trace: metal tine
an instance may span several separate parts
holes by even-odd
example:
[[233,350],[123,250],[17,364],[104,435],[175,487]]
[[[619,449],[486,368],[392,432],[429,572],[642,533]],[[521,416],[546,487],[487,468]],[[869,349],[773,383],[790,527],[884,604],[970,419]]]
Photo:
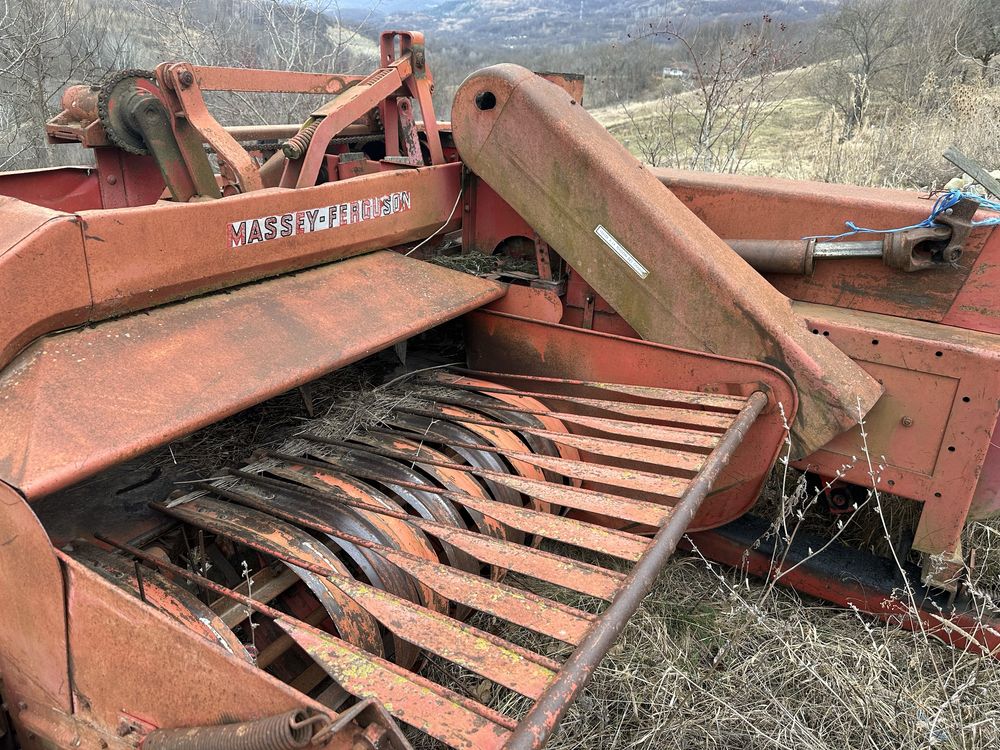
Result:
[[470,625],[357,581],[337,577],[334,583],[362,606],[385,626],[397,635],[451,662],[529,698],[538,698],[560,667],[559,663]]
[[[185,519],[225,535],[241,543],[325,578],[391,631],[402,639],[528,697],[538,697],[558,670],[558,663],[513,643],[398,596],[349,577],[329,566],[321,565],[285,551],[256,538],[214,527],[212,521],[225,519],[210,508],[200,508],[196,518]],[[237,515],[241,505],[226,502],[228,514]]]
[[[342,502],[386,515],[403,517],[426,533],[452,545],[483,562],[525,574],[568,589],[609,601],[625,576],[619,572],[511,542],[498,540],[461,528],[453,527],[405,514],[394,514],[376,506],[369,506],[333,493],[329,495],[304,488],[292,487],[287,484],[236,471],[233,475],[274,488],[294,492],[326,501]],[[365,540],[357,540],[334,529],[333,534],[349,539],[352,543],[372,545]],[[202,486],[223,496],[233,490],[206,485]]]
[[[560,444],[576,448],[590,454],[627,460],[650,465],[696,473],[707,458],[705,454],[687,452],[652,445],[611,440],[604,438],[566,433],[519,425],[515,427],[510,424],[452,414],[443,410],[439,412],[427,411],[423,416],[463,423],[514,430],[546,438]],[[466,447],[520,458],[520,454],[507,452],[495,446],[482,444],[462,444]],[[419,432],[424,442],[452,444]],[[407,434],[385,429],[372,428],[369,432],[398,435]]]
[[[540,392],[448,382],[444,385],[450,388],[485,394],[500,394],[533,398],[544,402],[555,401],[580,405],[642,420],[654,420],[720,430],[724,430],[733,419],[734,414],[656,405],[573,396],[544,392]],[[422,393],[422,389],[417,389],[418,396]]]
[[303,650],[319,663],[336,682],[356,697],[378,699],[391,715],[451,747],[475,748],[479,750],[502,750],[516,722],[427,679],[404,670],[402,674],[390,663],[372,657],[321,631],[311,628],[304,628],[286,619],[276,619],[275,623],[289,634]]
[[355,472],[362,478],[390,484],[426,489],[491,517],[510,527],[539,536],[634,562],[638,560],[648,546],[648,539],[631,533],[528,508],[519,507],[454,491],[396,480],[374,472]]
[[276,609],[134,547],[97,534],[96,538],[162,570],[181,577],[219,596],[228,597],[270,618],[316,660],[338,684],[357,697],[379,699],[393,716],[454,747],[468,746],[500,750],[517,723],[511,718],[392,663],[368,653],[330,634],[311,626]]
[[[692,428],[684,428],[561,412],[517,406],[483,396],[482,401],[472,398],[472,394],[459,391],[446,395],[436,392],[438,390],[454,390],[447,386],[439,386],[433,391],[415,390],[410,394],[435,403],[455,405],[473,409],[490,409],[496,411],[527,414],[538,416],[549,416],[564,422],[590,428],[606,433],[652,441],[701,448],[712,449],[722,437],[718,432],[709,432]],[[395,408],[403,413],[413,408],[402,405]],[[513,425],[508,427],[515,430],[520,425]]]
[[[658,527],[667,522],[672,509],[664,505],[567,485],[560,485],[504,473],[454,464],[455,469],[460,467],[476,476],[502,484],[526,496],[556,505],[572,508],[648,526]],[[322,469],[336,468],[329,458],[320,456],[318,460],[267,451],[266,455],[283,460]],[[351,470],[359,476],[366,476],[359,471]]]
[[483,371],[458,367],[453,367],[439,374],[446,377],[451,373],[457,373],[487,380],[495,378],[513,380],[523,380],[537,383],[582,386],[655,400],[695,404],[701,406],[707,406],[739,412],[745,405],[748,397],[724,394],[714,394],[651,386],[635,385],[561,378]]
[[[412,554],[366,541],[371,549],[447,598],[507,621],[572,645],[578,643],[596,618],[591,614],[532,593],[443,564],[430,562]],[[245,472],[233,472],[236,476],[266,487],[298,492],[296,487]],[[226,497],[253,507],[264,507],[267,502],[228,488]],[[298,520],[303,525],[321,533],[340,534],[338,530],[317,523]],[[272,513],[292,522],[297,522],[295,514],[290,511],[270,505]],[[212,487],[212,491],[221,494],[221,489]]]
[[[638,490],[673,499],[680,498],[691,480],[632,469],[627,469],[539,454],[506,452],[505,455],[544,469],[548,469],[571,479],[577,479],[621,488]],[[406,462],[415,461],[436,465],[444,463],[433,459],[420,459],[403,452],[329,438],[310,433],[299,436],[305,439],[351,450],[361,450]]]

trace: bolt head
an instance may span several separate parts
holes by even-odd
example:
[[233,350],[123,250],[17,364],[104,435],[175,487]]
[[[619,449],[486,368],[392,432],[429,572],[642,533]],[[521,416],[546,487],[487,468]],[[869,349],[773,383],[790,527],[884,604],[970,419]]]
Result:
[[180,83],[184,88],[191,86],[194,82],[194,77],[190,70],[184,70],[180,72],[178,78]]
[[901,424],[905,427],[911,427],[913,424],[913,419],[908,416],[903,416],[901,420]]

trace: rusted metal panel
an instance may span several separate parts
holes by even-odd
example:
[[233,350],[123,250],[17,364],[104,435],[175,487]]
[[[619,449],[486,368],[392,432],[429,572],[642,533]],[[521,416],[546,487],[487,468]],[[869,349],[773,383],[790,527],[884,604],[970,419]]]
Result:
[[32,722],[29,712],[43,722],[50,712],[68,714],[73,710],[70,689],[63,575],[46,533],[27,503],[10,487],[0,481],[0,631],[0,673],[3,677],[4,699],[16,725]]
[[[80,213],[85,230],[88,267],[98,315],[115,315],[188,296],[426,237],[445,225],[459,189],[459,164],[382,173],[293,191],[273,189],[197,203]],[[458,227],[457,218],[445,231]],[[389,208],[383,213],[384,199],[388,199]]]
[[869,414],[865,426],[872,467],[867,464],[860,428],[848,431],[799,464],[832,477],[842,473],[846,480],[866,487],[872,484],[871,471],[876,467],[880,488],[925,503],[914,545],[919,550],[937,554],[955,548],[969,512],[978,515],[971,505],[990,444],[1000,398],[1000,337],[922,322],[798,302],[796,307],[807,320],[814,335],[826,337],[886,384],[887,394]]
[[57,211],[68,212],[102,208],[102,203],[97,170],[90,167],[55,167],[51,168],[27,170],[0,173],[0,195],[12,197],[45,208]]
[[[0,302],[6,314],[0,318],[0,366],[4,366],[31,338],[82,322],[90,322],[219,289],[422,238],[443,227],[459,190],[459,165],[442,165],[333,183],[302,191],[259,191],[222,200],[187,204],[162,204],[119,210],[83,211],[75,215],[58,213],[12,199],[0,199],[0,214],[8,228],[0,252]],[[449,228],[458,227],[457,217]]]
[[[721,175],[669,169],[652,168],[648,169],[722,239],[791,239],[844,232],[846,220],[869,227],[895,227],[911,225],[928,217],[933,200],[912,191],[880,189],[740,175]],[[967,325],[977,330],[996,331],[998,322],[975,310],[983,306],[970,293],[973,287],[997,288],[1000,283],[1000,233],[988,228],[975,229],[953,269],[910,275],[888,268],[879,259],[860,259],[848,262],[817,260],[811,277],[795,277],[779,274],[768,276],[768,280],[781,292],[796,300],[924,320],[941,321],[947,316],[952,325]]]
[[996,303],[1000,296],[1000,232],[994,226],[981,251],[975,259],[969,274],[941,322],[948,325],[977,331],[1000,334],[1000,312]]
[[120,555],[112,554],[93,544],[78,540],[73,542],[70,549],[64,550],[117,586],[137,597],[176,620],[193,632],[221,646],[229,652],[251,663],[251,656],[229,627],[205,604],[189,591],[178,586],[155,571],[143,570],[138,564],[133,565]]
[[[7,434],[0,448],[0,476],[32,497],[44,495],[124,459],[140,453],[372,353],[499,297],[504,290],[497,284],[392,253],[376,253],[240,289],[61,334],[37,342],[0,376],[0,420]],[[394,303],[372,310],[371,299],[392,299]]]
[[[858,422],[858,403],[865,414],[882,393],[879,385],[831,344],[811,337],[784,297],[758,275],[561,89],[518,66],[504,65],[483,70],[468,78],[456,95],[452,119],[455,140],[464,162],[488,183],[646,339],[764,361],[790,374],[799,388],[801,404],[792,426],[794,455],[802,457]],[[528,132],[522,126],[526,120],[534,124]]]
[[80,224],[72,215],[43,208],[12,198],[0,197],[0,219],[4,232],[0,244],[0,340],[0,367],[4,366],[33,339],[49,331],[82,323],[89,318],[91,305],[86,262]]
[[[67,571],[70,651],[73,663],[72,684],[78,718],[107,728],[114,735],[127,723],[167,728],[219,724],[258,718],[283,711],[306,707],[329,714],[329,710],[217,646],[197,636],[163,614],[123,592],[69,556],[57,552]],[[335,740],[329,749],[349,750],[354,739],[350,734]],[[184,654],[184,669],[178,669],[178,654]],[[126,735],[137,739],[135,732],[125,729]],[[148,689],[154,679],[157,689]]]

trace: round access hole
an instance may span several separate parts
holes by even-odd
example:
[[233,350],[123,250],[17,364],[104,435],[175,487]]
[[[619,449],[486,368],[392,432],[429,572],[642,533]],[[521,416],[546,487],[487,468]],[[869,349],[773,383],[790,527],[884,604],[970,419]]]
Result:
[[475,98],[475,103],[478,109],[482,111],[492,110],[496,105],[496,97],[491,91],[484,91],[477,94]]

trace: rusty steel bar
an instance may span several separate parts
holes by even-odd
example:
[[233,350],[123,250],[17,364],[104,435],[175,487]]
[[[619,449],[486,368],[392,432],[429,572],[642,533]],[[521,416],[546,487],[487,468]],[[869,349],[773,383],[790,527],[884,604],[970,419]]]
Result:
[[665,406],[590,398],[534,391],[449,384],[448,388],[453,388],[488,394],[502,394],[570,403],[641,419],[647,419],[681,423],[706,427],[724,428],[731,420],[732,414]]
[[[345,533],[338,529],[304,518],[271,501],[264,501],[249,494],[209,487],[213,491],[239,503],[261,510],[266,510],[276,516],[320,532],[334,535],[373,550],[452,601],[469,606],[510,622],[574,645],[582,639],[594,616],[586,612],[504,584],[444,564],[432,562],[403,551],[390,548]],[[259,476],[242,472],[232,472],[237,476],[273,489],[279,489],[279,483]],[[286,487],[289,492],[300,492],[306,498],[318,497],[305,489]]]
[[[568,478],[594,482],[622,488],[640,490],[671,498],[679,498],[687,488],[690,480],[632,469],[626,471],[605,465],[528,453],[514,453],[507,451],[504,455],[535,466],[556,472]],[[410,460],[412,457],[400,451],[350,443],[307,433],[304,438],[349,450],[357,450],[400,460]],[[438,465],[444,463],[430,458],[416,460],[431,465]]]
[[[573,508],[655,527],[661,526],[669,515],[672,508],[660,504],[568,485],[559,485],[544,481],[482,469],[475,469],[457,464],[448,464],[449,467],[467,471],[475,476],[501,484],[532,498],[557,505]],[[268,451],[267,456],[318,468],[336,468],[334,457],[328,457],[324,462]],[[351,469],[360,476],[366,476],[357,469]],[[423,487],[424,491],[433,491],[432,487]],[[394,480],[395,485],[406,486]]]
[[816,244],[815,240],[768,240],[726,239],[726,243],[753,268],[760,273],[811,275],[813,271]]
[[651,386],[562,378],[484,371],[460,367],[451,367],[448,372],[436,372],[437,378],[445,382],[460,382],[462,378],[457,378],[450,373],[460,373],[478,378],[509,380],[524,380],[546,384],[581,386],[632,396],[636,396],[661,401],[712,407],[738,412],[746,402],[746,397],[720,394],[707,393],[655,386]]
[[725,242],[758,272],[768,274],[783,274],[812,275],[815,259],[830,259],[883,258],[885,245],[884,240],[846,241],[819,241],[815,239],[779,240],[730,239]]
[[[706,454],[684,451],[647,444],[621,441],[598,437],[493,421],[449,412],[446,408],[435,412],[427,411],[423,415],[439,420],[449,420],[457,423],[506,429],[547,439],[555,443],[574,448],[592,454],[650,464],[662,468],[670,468],[696,472],[703,463]],[[462,446],[469,449],[500,454],[505,454],[503,449],[490,445],[462,442]],[[376,433],[400,437],[412,437],[413,433],[406,433],[396,430],[371,430]],[[458,445],[457,441],[447,441],[442,438],[422,437],[424,441]]]
[[[471,398],[464,398],[461,392],[453,395],[429,394],[425,393],[420,398],[437,403],[459,406],[471,409],[489,409],[495,411],[542,416],[549,416],[560,421],[594,429],[609,434],[642,438],[668,443],[700,448],[712,448],[717,444],[720,434],[715,432],[708,432],[687,428],[670,427],[630,421],[535,409],[510,405],[501,401],[486,404]],[[411,413],[434,418],[433,414],[420,411],[413,407],[399,406],[396,410],[403,413]],[[518,426],[511,423],[510,427],[516,430]]]
[[767,396],[759,391],[752,394],[675,509],[668,523],[658,531],[648,552],[630,571],[624,584],[599,620],[590,630],[584,640],[567,660],[552,684],[519,723],[508,739],[504,750],[540,750],[572,703],[590,680],[597,666],[617,639],[626,622],[637,610],[648,593],[716,480],[755,420],[767,404]]

